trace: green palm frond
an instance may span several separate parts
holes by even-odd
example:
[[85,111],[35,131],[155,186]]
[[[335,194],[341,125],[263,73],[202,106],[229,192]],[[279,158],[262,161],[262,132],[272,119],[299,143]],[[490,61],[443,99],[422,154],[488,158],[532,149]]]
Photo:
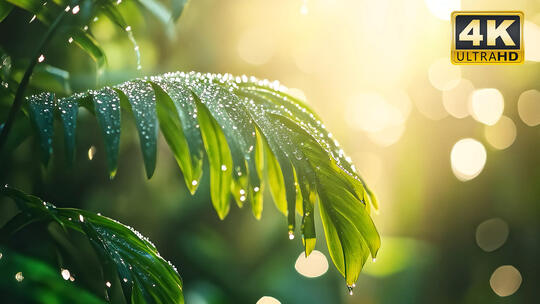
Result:
[[329,250],[333,261],[345,278],[348,286],[353,285],[368,257],[375,258],[380,245],[380,239],[370,215],[372,208],[378,209],[376,198],[360,177],[336,141],[315,113],[301,101],[289,95],[286,88],[277,83],[251,77],[178,72],[129,81],[122,84],[58,99],[51,93],[45,93],[28,98],[28,111],[38,131],[45,163],[53,151],[53,120],[57,117],[62,121],[68,158],[72,158],[74,154],[78,107],[82,106],[94,113],[104,139],[110,176],[114,178],[117,168],[122,108],[132,113],[139,135],[141,149],[148,178],[152,176],[156,162],[157,138],[160,129],[184,175],[186,185],[193,194],[201,179],[204,154],[208,157],[210,168],[210,189],[212,201],[219,217],[223,219],[229,211],[231,196],[239,206],[249,203],[256,218],[260,218],[263,207],[262,198],[263,188],[268,187],[279,210],[287,217],[290,237],[294,238],[297,211],[301,216],[301,230],[306,256],[313,250],[316,238],[314,220],[315,207],[317,200]]
[[11,236],[24,227],[36,222],[55,222],[61,226],[66,233],[66,237],[70,236],[69,231],[78,232],[86,237],[96,252],[102,267],[103,279],[103,288],[107,299],[110,300],[109,296],[115,289],[120,288],[127,303],[183,303],[182,281],[175,267],[161,257],[156,248],[151,242],[134,229],[109,218],[79,209],[59,208],[36,197],[6,186],[0,189],[0,195],[12,198],[17,204],[21,212],[14,217],[0,229],[0,235],[3,239]]

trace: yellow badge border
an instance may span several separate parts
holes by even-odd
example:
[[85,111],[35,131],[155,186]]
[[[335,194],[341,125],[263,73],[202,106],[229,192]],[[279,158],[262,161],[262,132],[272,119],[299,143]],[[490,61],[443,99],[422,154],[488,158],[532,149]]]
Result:
[[[451,62],[455,65],[512,65],[523,64],[525,60],[524,33],[523,34],[524,24],[524,13],[521,11],[455,11],[451,13],[451,24],[452,28],[451,41],[451,50],[450,54]],[[519,51],[521,56],[519,61],[511,62],[459,62],[454,60],[454,55],[456,51],[455,44],[456,43],[455,36],[455,20],[457,15],[499,15],[506,16],[510,15],[513,16],[518,15],[520,20],[520,47]],[[489,50],[478,49],[474,51],[508,51],[506,50],[489,49]]]

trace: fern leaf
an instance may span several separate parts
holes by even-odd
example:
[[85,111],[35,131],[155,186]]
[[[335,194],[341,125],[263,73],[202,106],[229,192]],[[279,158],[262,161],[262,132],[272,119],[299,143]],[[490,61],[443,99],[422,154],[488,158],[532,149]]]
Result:
[[182,281],[175,267],[162,258],[154,245],[135,230],[112,219],[83,210],[67,208],[59,208],[38,198],[9,187],[2,187],[0,191],[0,195],[9,197],[17,202],[21,212],[12,219],[0,229],[0,235],[4,238],[12,235],[22,228],[35,222],[56,222],[67,231],[71,230],[82,234],[87,238],[99,257],[103,271],[104,280],[103,287],[106,295],[110,294],[115,288],[121,288],[127,303],[183,303]]
[[[120,132],[120,107],[132,110],[138,130],[147,176],[151,176],[155,167],[158,129],[162,131],[185,177],[186,186],[193,192],[201,179],[203,154],[208,156],[210,167],[210,190],[213,203],[219,217],[223,219],[229,211],[232,197],[240,207],[249,202],[255,216],[259,218],[262,212],[262,190],[264,185],[268,185],[278,209],[286,215],[291,239],[295,229],[297,211],[302,217],[300,229],[307,256],[314,249],[316,237],[315,226],[315,207],[318,201],[331,259],[352,287],[369,255],[374,259],[380,246],[380,239],[369,212],[377,206],[376,198],[357,173],[342,149],[315,113],[304,104],[286,93],[286,88],[278,84],[252,78],[223,75],[178,72],[130,81],[119,85],[60,99],[53,103],[57,110],[68,101],[92,107],[103,132],[111,177],[115,174]],[[45,93],[30,97],[28,103],[46,155],[51,152],[52,124],[50,117],[51,94]],[[64,121],[72,121],[64,137],[71,147],[73,142],[76,113],[70,112],[62,115]]]

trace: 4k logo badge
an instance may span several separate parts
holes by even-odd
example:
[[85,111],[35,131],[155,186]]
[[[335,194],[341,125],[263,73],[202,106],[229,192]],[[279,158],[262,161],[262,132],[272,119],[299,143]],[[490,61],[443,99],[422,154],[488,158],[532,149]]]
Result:
[[511,12],[483,12],[457,11],[452,13],[452,28],[451,59],[453,64],[517,64],[524,62],[523,28],[524,18],[522,12],[515,11]]

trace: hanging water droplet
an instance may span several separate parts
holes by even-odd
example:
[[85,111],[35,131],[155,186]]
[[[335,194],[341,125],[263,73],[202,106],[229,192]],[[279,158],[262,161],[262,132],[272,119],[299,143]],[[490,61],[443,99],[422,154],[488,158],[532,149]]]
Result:
[[353,287],[355,286],[351,285],[347,285],[348,293],[348,294],[352,296],[353,294]]
[[227,166],[225,165],[221,165],[221,169],[222,171],[226,171],[227,170]]
[[29,22],[30,23],[31,23],[35,20],[37,16],[35,15],[33,15]]
[[197,180],[193,180],[191,184],[194,186],[196,186],[198,184]]
[[44,61],[45,60],[45,56],[42,54],[41,54],[38,59],[38,63],[39,61],[40,63]]
[[84,222],[84,217],[81,213],[79,216],[79,218],[80,222]]
[[258,192],[260,189],[260,188],[256,186],[255,188],[254,186],[254,192]]
[[288,234],[290,240],[292,240],[296,237],[295,236],[293,231],[289,231]]
[[246,198],[243,194],[242,196],[239,197],[241,198],[239,198],[241,202],[243,202],[247,199]]
[[72,8],[69,6],[70,5],[66,6],[65,11],[67,12]]
[[128,279],[127,278],[123,278],[124,283],[125,282],[128,282]]
[[24,276],[23,276],[22,272],[18,272],[17,274],[16,272],[15,278],[18,282],[22,282],[24,280]]
[[70,273],[71,272],[67,269],[61,269],[61,274],[64,280],[69,280],[71,276]]
[[376,262],[376,258],[372,258],[372,262]]
[[0,259],[2,259],[3,255],[0,251]]
[[111,283],[108,281],[104,284],[109,288],[111,287]]
[[74,13],[74,15],[78,13],[79,13],[80,9],[79,5],[78,5],[74,7],[73,6],[72,13],[73,15]]
[[89,160],[93,160],[94,157],[96,153],[96,148],[95,146],[91,146],[88,151],[88,158]]
[[301,160],[302,160],[303,156],[301,151],[298,149],[297,149],[293,151],[293,153],[296,159]]

